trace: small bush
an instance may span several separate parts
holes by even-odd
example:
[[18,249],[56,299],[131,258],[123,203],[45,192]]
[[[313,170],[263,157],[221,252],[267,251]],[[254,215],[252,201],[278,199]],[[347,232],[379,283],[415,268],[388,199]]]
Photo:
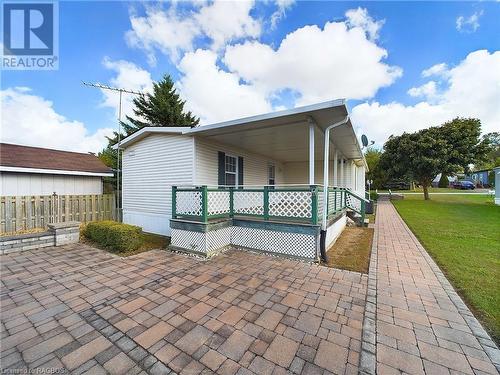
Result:
[[107,249],[117,252],[123,252],[137,250],[141,245],[141,240],[142,230],[140,227],[121,223],[113,221],[100,221],[98,222],[91,222],[86,225],[83,231],[84,237]]
[[448,188],[449,186],[449,181],[447,176],[443,173],[442,172],[440,179],[438,183],[438,187],[441,188]]

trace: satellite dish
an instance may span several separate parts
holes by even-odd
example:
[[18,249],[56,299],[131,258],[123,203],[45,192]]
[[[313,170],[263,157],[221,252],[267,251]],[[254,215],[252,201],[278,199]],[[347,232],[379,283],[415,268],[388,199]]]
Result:
[[361,139],[363,147],[367,147],[368,145],[368,140],[367,136],[363,134],[361,137]]

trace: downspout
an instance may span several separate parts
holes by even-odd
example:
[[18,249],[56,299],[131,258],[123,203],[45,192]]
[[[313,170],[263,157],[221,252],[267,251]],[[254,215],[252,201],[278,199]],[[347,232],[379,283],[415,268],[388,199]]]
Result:
[[328,210],[327,201],[328,196],[329,166],[329,156],[330,134],[330,130],[344,124],[349,120],[349,116],[346,116],[344,119],[329,126],[325,129],[324,146],[324,152],[323,191],[323,200],[322,221],[320,235],[320,255],[322,261],[327,262],[326,249],[326,238]]

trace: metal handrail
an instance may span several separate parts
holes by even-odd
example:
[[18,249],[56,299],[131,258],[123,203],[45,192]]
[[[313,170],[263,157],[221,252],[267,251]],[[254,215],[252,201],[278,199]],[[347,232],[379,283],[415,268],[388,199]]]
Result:
[[366,203],[370,201],[362,197],[349,190],[346,190],[346,196],[348,195],[360,201],[360,207],[359,211],[354,205],[349,205],[346,199],[346,206],[353,211],[361,215],[361,225],[364,225],[364,223],[366,212]]

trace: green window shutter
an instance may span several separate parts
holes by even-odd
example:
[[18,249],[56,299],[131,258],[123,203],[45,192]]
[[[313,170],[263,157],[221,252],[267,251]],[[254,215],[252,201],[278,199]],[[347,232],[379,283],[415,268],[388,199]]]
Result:
[[220,151],[218,153],[218,184],[221,185],[225,185],[225,153]]
[[243,186],[244,185],[244,181],[243,176],[244,176],[243,169],[243,157],[238,157],[238,184],[239,186]]

